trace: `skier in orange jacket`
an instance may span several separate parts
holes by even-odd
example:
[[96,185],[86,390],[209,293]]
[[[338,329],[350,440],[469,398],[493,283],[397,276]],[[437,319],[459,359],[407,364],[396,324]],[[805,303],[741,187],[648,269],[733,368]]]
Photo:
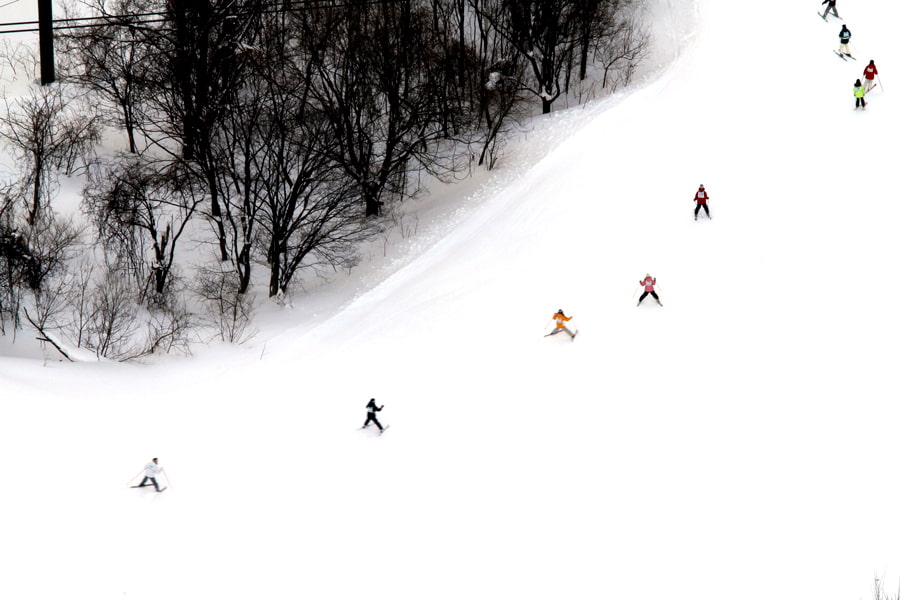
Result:
[[563,310],[559,309],[553,316],[552,318],[555,322],[555,328],[547,336],[555,335],[563,331],[567,333],[573,341],[577,332],[574,333],[565,326],[565,322],[571,321],[572,317],[566,316]]

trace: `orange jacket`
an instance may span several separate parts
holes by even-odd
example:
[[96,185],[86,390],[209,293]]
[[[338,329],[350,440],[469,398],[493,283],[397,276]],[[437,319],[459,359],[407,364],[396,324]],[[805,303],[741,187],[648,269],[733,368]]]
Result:
[[561,313],[554,313],[553,318],[556,322],[556,328],[561,329],[565,328],[564,322],[570,321],[572,317],[568,317]]

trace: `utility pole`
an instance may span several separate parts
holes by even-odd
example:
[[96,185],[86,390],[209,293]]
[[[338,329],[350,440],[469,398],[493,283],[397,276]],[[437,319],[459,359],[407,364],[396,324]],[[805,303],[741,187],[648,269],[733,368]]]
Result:
[[55,81],[55,66],[53,44],[53,31],[52,0],[38,0],[39,34],[39,41],[41,72],[41,85],[47,85]]

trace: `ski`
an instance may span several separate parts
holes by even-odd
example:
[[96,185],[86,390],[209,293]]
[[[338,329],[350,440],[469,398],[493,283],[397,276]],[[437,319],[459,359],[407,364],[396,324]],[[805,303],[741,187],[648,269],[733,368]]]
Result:
[[[823,13],[819,13],[817,10],[817,14],[826,22],[827,22],[827,17]],[[834,17],[840,20],[842,20],[843,19],[839,16],[835,14],[833,14]]]
[[381,435],[391,426],[389,425],[390,424],[386,425],[380,430],[378,435],[380,436]]
[[845,55],[842,54],[836,51],[833,52],[843,60],[846,62],[846,60]]
[[849,54],[845,55],[855,61],[858,60],[855,57]]
[[[142,488],[146,487],[150,488],[154,487],[151,485],[138,485],[134,486],[129,486],[132,488]],[[168,486],[165,486],[158,490],[160,493],[166,490]]]
[[577,328],[574,333],[571,337],[571,341],[575,341],[574,340],[578,333],[578,332]]

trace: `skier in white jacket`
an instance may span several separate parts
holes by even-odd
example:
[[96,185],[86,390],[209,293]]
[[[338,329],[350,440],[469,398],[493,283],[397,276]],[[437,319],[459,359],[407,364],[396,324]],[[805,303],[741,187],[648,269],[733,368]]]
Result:
[[161,492],[157,479],[157,478],[163,471],[162,467],[158,465],[158,458],[153,458],[144,468],[144,478],[140,484],[134,487],[144,487],[150,485],[146,482],[151,482],[157,492]]

